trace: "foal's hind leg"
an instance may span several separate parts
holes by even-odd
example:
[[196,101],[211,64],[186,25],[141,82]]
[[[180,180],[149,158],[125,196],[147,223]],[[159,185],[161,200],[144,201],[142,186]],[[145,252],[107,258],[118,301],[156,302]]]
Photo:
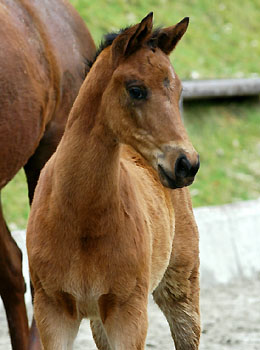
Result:
[[27,350],[28,338],[28,323],[26,309],[24,300],[25,286],[24,280],[22,274],[22,256],[21,252],[9,231],[4,220],[2,212],[1,203],[0,204],[0,293],[5,307],[9,328],[12,345],[13,350]]
[[111,348],[108,342],[108,340],[104,329],[101,321],[96,320],[90,322],[93,338],[98,349],[101,350],[111,350]]
[[189,194],[187,189],[175,190],[173,195],[175,210],[176,221],[175,236],[173,243],[173,249],[169,265],[162,280],[159,285],[153,293],[154,299],[165,315],[169,324],[175,344],[177,350],[197,350],[199,346],[200,332],[199,292],[199,264],[198,233],[196,224],[193,216]]

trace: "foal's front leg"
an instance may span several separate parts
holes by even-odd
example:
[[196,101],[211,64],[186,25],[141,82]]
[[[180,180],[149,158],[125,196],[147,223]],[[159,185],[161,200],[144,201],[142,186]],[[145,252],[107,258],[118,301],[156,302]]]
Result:
[[74,341],[79,329],[80,321],[76,316],[70,315],[58,304],[53,300],[46,296],[45,292],[41,290],[39,291],[35,291],[34,302],[34,313],[37,326],[39,332],[42,345],[42,350],[72,350]]
[[144,350],[148,324],[147,312],[148,294],[148,290],[142,291],[142,289],[137,286],[135,291],[131,295],[128,300],[122,303],[117,300],[117,298],[110,295],[104,296],[104,300],[101,300],[100,307],[101,318],[106,335],[111,348],[114,350]]
[[172,336],[175,344],[176,350],[195,350],[199,349],[200,329],[200,319],[198,293],[199,284],[198,279],[198,265],[189,275],[186,270],[181,268],[177,270],[169,268],[166,272],[164,278],[153,294],[154,299],[163,312],[169,324]]
[[198,231],[193,215],[189,193],[187,188],[176,190],[173,191],[173,199],[175,211],[175,234],[170,262],[163,278],[159,285],[153,293],[154,299],[165,315],[169,324],[175,344],[177,350],[196,350],[199,348],[200,328],[199,291],[199,262]]

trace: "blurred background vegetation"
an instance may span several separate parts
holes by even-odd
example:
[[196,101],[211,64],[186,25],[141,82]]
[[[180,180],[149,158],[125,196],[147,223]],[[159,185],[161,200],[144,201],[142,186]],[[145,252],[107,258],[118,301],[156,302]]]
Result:
[[[113,31],[139,21],[150,11],[154,11],[154,20],[155,26],[166,26],[174,24],[186,16],[190,16],[190,24],[186,34],[171,57],[176,71],[181,79],[260,77],[260,0],[241,1],[225,0],[221,1],[203,0],[156,0],[71,0],[85,21],[98,46],[103,34],[109,31]],[[259,99],[249,100],[240,98],[236,100],[199,101],[191,103],[184,103],[184,120],[191,139],[201,158],[201,167],[194,184],[190,187],[194,206],[214,205],[256,198],[260,196],[260,108]],[[26,180],[21,170],[2,192],[2,198],[5,216],[11,229],[24,228],[26,224],[29,207],[27,197]]]
[[175,69],[181,78],[195,78],[248,77],[255,76],[260,73],[259,65],[260,49],[260,0],[243,1],[225,0],[221,1],[211,0],[100,0],[94,1],[88,0],[71,0],[72,4],[76,7],[87,24],[97,44],[100,40],[103,34],[138,22],[149,12],[154,11],[154,26],[171,26],[187,16],[191,18],[189,28],[177,50],[172,56]]

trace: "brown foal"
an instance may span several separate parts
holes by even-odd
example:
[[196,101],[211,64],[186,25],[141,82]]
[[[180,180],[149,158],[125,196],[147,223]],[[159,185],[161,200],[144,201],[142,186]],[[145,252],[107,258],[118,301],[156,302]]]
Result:
[[56,151],[43,169],[36,189],[29,220],[27,235],[27,244],[31,277],[35,290],[35,316],[44,350],[71,349],[82,318],[90,318],[94,341],[100,350],[144,349],[147,330],[147,304],[149,291],[153,293],[155,299],[167,318],[177,350],[198,349],[200,333],[198,268],[198,235],[188,191],[185,187],[191,184],[199,167],[198,155],[189,140],[181,120],[178,105],[181,89],[181,84],[170,63],[168,56],[186,31],[188,24],[187,17],[173,27],[152,31],[152,13],[138,24],[113,35],[108,36],[83,84],[72,108],[64,134]]

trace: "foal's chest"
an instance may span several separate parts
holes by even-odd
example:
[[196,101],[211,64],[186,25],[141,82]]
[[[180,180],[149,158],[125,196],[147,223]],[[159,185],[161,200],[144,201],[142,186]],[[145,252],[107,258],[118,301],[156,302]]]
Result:
[[149,261],[149,256],[145,254],[143,248],[140,250],[136,245],[136,238],[129,236],[126,241],[119,237],[116,239],[113,235],[105,236],[93,238],[88,237],[75,255],[71,257],[71,261],[70,268],[67,272],[62,284],[62,290],[71,295],[76,302],[78,313],[81,317],[86,317],[92,319],[100,318],[99,311],[99,301],[102,296],[110,294],[114,295],[121,301],[127,300],[135,287],[137,279],[143,278],[148,281]]

